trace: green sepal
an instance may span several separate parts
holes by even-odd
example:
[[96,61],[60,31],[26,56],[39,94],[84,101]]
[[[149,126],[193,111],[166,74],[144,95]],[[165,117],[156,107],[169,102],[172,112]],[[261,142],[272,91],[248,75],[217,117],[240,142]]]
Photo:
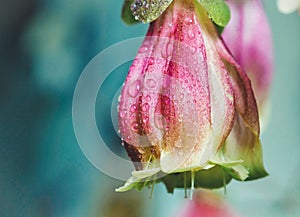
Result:
[[126,24],[131,25],[138,23],[139,23],[139,21],[135,19],[132,13],[131,8],[131,4],[132,4],[134,0],[124,0],[123,7],[122,6],[122,11],[121,15],[122,19]]
[[[224,187],[231,181],[231,176],[226,173],[221,166],[214,166],[213,168],[206,170],[202,170],[195,172],[194,187],[197,188],[201,188],[214,189]],[[186,172],[169,174],[160,179],[159,181],[162,181],[165,185],[168,192],[169,193],[173,193],[175,188],[191,188],[191,170]]]
[[216,29],[219,35],[222,35],[223,32],[225,27],[220,26],[214,23]]
[[206,10],[209,16],[215,24],[221,27],[225,27],[228,23],[230,20],[230,10],[228,6],[225,2],[224,0],[197,0],[198,2],[202,4],[202,5]]
[[[155,183],[161,182],[165,184],[168,193],[173,193],[175,188],[180,188],[182,189],[187,188],[191,188],[191,171],[184,172],[167,174],[161,172],[152,176],[143,179],[137,178],[133,176],[129,178],[127,182],[121,187],[115,190],[118,192],[123,192],[128,191],[132,189],[135,189],[139,191],[146,187],[153,185]],[[226,172],[222,166],[217,165],[209,169],[203,169],[195,172],[194,187],[197,188],[201,188],[214,189],[224,187],[231,181],[232,177]],[[157,176],[162,178],[156,179]]]
[[243,165],[243,160],[231,160],[227,159],[225,155],[224,156],[223,151],[222,149],[218,151],[218,152],[210,163],[218,165],[220,166],[233,178],[237,180],[243,181],[247,179],[249,176],[249,171]]
[[248,153],[246,157],[245,155],[245,161],[244,165],[246,166],[249,171],[249,176],[246,180],[246,181],[251,180],[253,180],[265,177],[269,175],[267,171],[265,170],[263,162],[263,155],[262,146],[260,141],[259,138],[256,142],[255,146],[252,150],[248,150]]
[[268,174],[264,167],[263,160],[263,156],[262,145],[260,141],[258,136],[249,128],[251,127],[246,126],[240,116],[236,116],[236,122],[231,132],[227,138],[223,146],[223,154],[226,159],[235,160],[242,160],[241,165],[248,170],[249,173],[247,178],[245,181],[258,179],[267,176]]
[[149,23],[157,19],[168,7],[172,2],[174,0],[133,0],[130,8],[135,19],[140,21],[144,23]]
[[115,191],[118,192],[125,192],[130,190],[138,186],[140,182],[141,179],[135,178],[137,177],[132,176],[132,178],[131,176],[123,186],[116,189]]

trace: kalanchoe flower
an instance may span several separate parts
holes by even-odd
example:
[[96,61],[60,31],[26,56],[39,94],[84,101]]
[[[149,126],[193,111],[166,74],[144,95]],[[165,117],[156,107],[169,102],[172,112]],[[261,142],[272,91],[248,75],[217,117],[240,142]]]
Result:
[[264,120],[266,120],[268,115],[268,99],[272,75],[273,69],[273,54],[271,30],[266,17],[261,0],[246,0],[242,1],[236,0],[227,0],[230,7],[232,16],[222,35],[225,42],[237,62],[243,67],[251,81],[258,105],[260,116]]
[[134,188],[139,189],[151,183],[160,181],[165,183],[168,191],[172,192],[175,187],[190,188],[198,187],[215,188],[223,186],[233,178],[240,180],[249,180],[263,177],[267,174],[263,167],[261,145],[259,139],[259,121],[256,103],[249,79],[242,69],[234,60],[220,39],[215,27],[204,8],[198,1],[188,0],[174,0],[169,6],[164,13],[151,23],[146,37],[130,69],[121,94],[119,105],[119,126],[123,144],[136,169],[126,184],[117,191],[124,191]]
[[285,13],[283,14],[288,14],[293,12],[297,10],[300,11],[300,0],[277,0],[277,6],[280,12]]

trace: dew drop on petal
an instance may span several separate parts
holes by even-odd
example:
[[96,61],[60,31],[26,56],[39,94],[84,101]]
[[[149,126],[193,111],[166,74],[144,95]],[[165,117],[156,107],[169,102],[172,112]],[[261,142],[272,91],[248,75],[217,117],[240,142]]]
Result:
[[154,88],[156,85],[156,83],[154,79],[149,79],[147,80],[147,84],[150,88]]
[[132,123],[131,126],[133,131],[137,132],[139,129],[139,125],[136,121]]
[[165,99],[165,104],[169,105],[168,104],[170,103],[170,99],[168,98]]
[[151,101],[151,97],[152,96],[148,95],[144,98],[146,98],[146,101],[150,102]]
[[138,94],[141,88],[141,81],[139,80],[138,80],[134,81],[134,82],[130,84],[128,91],[128,93],[131,97],[135,98]]
[[187,25],[189,25],[193,23],[193,19],[192,19],[188,17],[186,17],[185,20],[184,20]]
[[196,48],[197,47],[194,46],[190,47],[190,50],[193,55],[196,51]]
[[183,146],[183,144],[181,140],[179,141],[176,143],[175,142],[175,147],[180,148],[184,147]]
[[148,61],[149,65],[153,65],[154,63],[155,62],[153,57],[150,57],[149,59],[149,63]]
[[143,45],[143,47],[142,45],[139,51],[141,52],[139,53],[144,53],[148,51],[149,49],[147,45]]
[[189,40],[190,39],[194,39],[195,37],[194,31],[193,30],[189,30],[188,33]]
[[185,73],[184,72],[180,72],[178,76],[180,77],[178,78],[184,78],[185,77]]
[[183,150],[181,149],[179,149],[177,153],[178,153],[179,156],[182,156],[183,154]]
[[137,109],[137,107],[134,103],[132,106],[131,104],[130,110],[133,114]]
[[143,118],[142,122],[143,120],[143,123],[147,123],[149,121],[149,117],[144,117],[146,118]]
[[161,54],[161,56],[165,59],[167,59],[170,55],[171,57],[172,51],[172,47],[169,42],[168,42],[165,47],[162,47]]
[[124,118],[126,114],[126,111],[121,110],[119,113],[119,116],[122,118]]
[[150,110],[148,109],[150,108],[148,103],[146,103],[142,105],[142,111],[146,112],[146,111]]

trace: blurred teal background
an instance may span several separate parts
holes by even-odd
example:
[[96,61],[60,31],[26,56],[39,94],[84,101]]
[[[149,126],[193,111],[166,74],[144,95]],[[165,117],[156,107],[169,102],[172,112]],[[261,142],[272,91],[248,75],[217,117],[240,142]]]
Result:
[[[0,217],[105,217],[142,216],[173,217],[179,212],[187,201],[183,197],[183,191],[177,190],[174,195],[168,195],[162,185],[156,186],[152,200],[148,198],[149,190],[138,193],[134,191],[122,194],[113,191],[123,183],[103,174],[91,165],[80,150],[73,131],[72,120],[72,96],[77,81],[82,71],[89,61],[98,53],[109,46],[125,39],[145,35],[147,25],[126,26],[120,19],[122,1],[118,0],[105,1],[101,0],[13,0],[0,3],[0,166]],[[232,182],[227,189],[226,200],[243,216],[300,216],[300,65],[300,16],[295,13],[291,15],[282,15],[276,10],[276,1],[264,1],[273,33],[275,53],[275,70],[271,96],[272,111],[268,128],[262,136],[264,148],[265,164],[271,176],[257,181],[244,183]],[[99,130],[104,132],[112,150],[121,155],[125,155],[110,121],[110,105],[113,97],[126,75],[129,63],[117,69],[115,74],[109,77],[103,87],[107,95],[100,96],[96,106],[99,114],[108,114],[105,124],[99,122]]]

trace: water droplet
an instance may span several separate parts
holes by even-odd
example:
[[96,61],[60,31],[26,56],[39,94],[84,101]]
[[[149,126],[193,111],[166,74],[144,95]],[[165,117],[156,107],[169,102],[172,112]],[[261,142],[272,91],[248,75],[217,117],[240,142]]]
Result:
[[193,30],[189,30],[188,32],[188,36],[190,39],[194,39],[195,37],[194,31]]
[[149,95],[146,96],[146,101],[150,102],[151,100],[151,96]]
[[119,116],[122,118],[124,118],[126,115],[126,111],[122,110],[119,112]]
[[143,118],[142,122],[143,120],[143,123],[147,123],[149,121],[149,117],[144,117],[146,118]]
[[180,148],[184,147],[183,146],[181,139],[180,141],[178,141],[175,145],[175,147]]
[[138,149],[138,151],[140,154],[144,154],[146,152],[142,149]]
[[149,59],[149,63],[148,61],[149,65],[153,65],[154,63],[155,62],[153,57],[150,57]]
[[139,80],[137,80],[132,83],[130,85],[128,89],[128,93],[131,97],[135,98],[138,94],[141,88],[141,81]]
[[170,99],[168,98],[167,98],[163,101],[165,101],[165,104],[169,104],[170,103]]
[[137,107],[134,103],[132,106],[131,104],[130,110],[133,114],[137,109]]
[[165,47],[162,47],[161,54],[164,59],[168,59],[169,55],[170,57],[172,53],[172,47],[169,42],[168,42]]
[[142,45],[139,51],[140,53],[144,53],[148,51],[149,49],[147,45],[143,45],[143,47]]
[[190,50],[193,55],[196,51],[196,47],[195,46],[191,46],[190,49]]
[[179,75],[180,78],[184,78],[185,77],[185,73],[184,72],[180,72]]
[[177,153],[178,153],[178,155],[182,156],[184,152],[183,151],[182,149],[179,149]]
[[188,26],[189,25],[193,23],[193,19],[192,19],[188,17],[185,18],[185,22]]
[[148,103],[146,103],[142,105],[142,111],[146,112],[146,111],[150,110],[148,109],[150,108]]
[[156,83],[154,79],[149,79],[148,78],[147,83],[150,88],[154,88],[156,85]]
[[139,129],[139,125],[136,121],[132,123],[131,126],[133,131],[137,132]]

